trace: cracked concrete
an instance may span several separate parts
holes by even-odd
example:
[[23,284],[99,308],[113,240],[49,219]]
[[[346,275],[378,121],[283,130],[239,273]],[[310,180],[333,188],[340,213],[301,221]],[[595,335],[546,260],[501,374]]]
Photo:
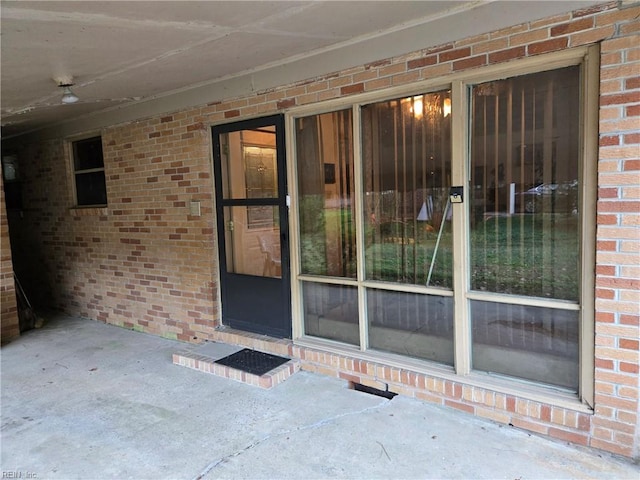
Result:
[[[194,480],[204,479],[207,474],[218,466],[233,458],[243,454],[265,442],[273,439],[277,441],[278,437],[282,437],[286,436],[289,441],[289,436],[304,430],[315,429],[334,423],[337,420],[349,416],[361,414],[377,409],[383,408],[389,402],[385,400],[372,407],[368,407],[358,411],[343,413],[330,418],[324,419],[310,425],[304,425],[294,429],[288,430],[267,436],[224,458],[217,459],[205,468]],[[216,474],[213,478],[217,478]]]
[[22,478],[103,479],[332,478],[556,478],[639,478],[640,470],[628,461],[592,450],[571,446],[457,412],[399,396],[390,401],[346,388],[346,382],[301,371],[269,391],[173,365],[170,356],[185,344],[78,318],[57,316],[45,325],[2,348],[2,471],[5,476],[21,472]]

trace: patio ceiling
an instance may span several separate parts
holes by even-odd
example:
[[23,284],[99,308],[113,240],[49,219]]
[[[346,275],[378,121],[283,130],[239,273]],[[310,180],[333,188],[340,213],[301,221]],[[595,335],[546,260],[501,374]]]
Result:
[[[596,1],[489,1],[262,1],[114,2],[2,1],[1,6],[1,109],[3,138],[59,125],[95,126],[217,100],[303,79],[525,21],[600,3]],[[81,100],[73,104],[62,104],[60,83],[75,83],[73,90]]]

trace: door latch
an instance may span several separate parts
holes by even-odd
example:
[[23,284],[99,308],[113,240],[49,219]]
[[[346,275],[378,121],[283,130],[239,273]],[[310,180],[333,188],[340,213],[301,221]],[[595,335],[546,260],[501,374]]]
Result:
[[463,186],[451,186],[449,194],[451,203],[463,203]]

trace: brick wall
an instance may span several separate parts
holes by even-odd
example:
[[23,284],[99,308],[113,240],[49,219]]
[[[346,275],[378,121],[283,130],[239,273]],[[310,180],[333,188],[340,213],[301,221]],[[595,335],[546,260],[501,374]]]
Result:
[[4,186],[0,180],[0,241],[1,247],[0,270],[0,326],[1,324],[0,339],[2,344],[6,343],[20,334],[15,285],[13,274],[13,269],[10,240],[9,235],[9,229],[5,204]]
[[[24,180],[24,212],[11,223],[11,235],[19,249],[19,277],[33,304],[41,310],[52,308],[138,330],[187,341],[199,339],[217,325],[214,260],[216,256],[213,227],[212,184],[207,128],[194,121],[193,114],[182,113],[106,129],[102,136],[107,184],[108,208],[70,208],[74,203],[71,185],[68,147],[60,140],[19,146],[20,167]],[[202,217],[190,217],[188,207],[191,200],[202,201]]]
[[595,414],[592,423],[592,446],[624,454],[639,456],[639,403],[640,275],[640,39],[637,33],[640,29],[640,23],[636,20],[617,24],[618,35],[601,43],[600,140],[598,175],[598,205],[596,289],[596,329]]
[[[619,10],[616,1],[606,4],[527,23],[443,45],[425,46],[424,50],[355,67],[291,85],[259,92],[249,97],[227,100],[105,129],[103,137],[109,206],[102,209],[72,209],[66,151],[62,139],[30,145],[13,145],[20,150],[21,170],[28,178],[24,218],[10,233],[34,251],[19,255],[20,268],[39,272],[27,282],[42,303],[47,301],[70,313],[182,340],[219,339],[302,357],[304,368],[371,385],[387,384],[396,391],[569,441],[637,458],[640,450],[640,421],[638,395],[639,281],[640,161],[639,157],[640,73],[640,6]],[[347,357],[214,329],[219,322],[209,124],[272,113],[294,106],[375,90],[595,42],[602,43],[600,130],[596,291],[595,413],[591,414],[468,385],[461,379],[445,379]],[[188,203],[192,200],[202,201],[202,217],[190,217]]]
[[62,149],[62,141],[56,141],[45,144],[30,144],[12,151],[19,152],[20,175],[22,190],[23,210],[8,210],[9,225],[14,261],[14,270],[26,294],[37,312],[61,302],[61,299],[54,299],[56,294],[64,289],[64,283],[58,286],[54,270],[56,263],[62,260],[60,247],[53,245],[54,239],[62,241],[60,228],[69,218],[65,193],[68,186],[65,175],[59,175],[62,169],[55,166]]

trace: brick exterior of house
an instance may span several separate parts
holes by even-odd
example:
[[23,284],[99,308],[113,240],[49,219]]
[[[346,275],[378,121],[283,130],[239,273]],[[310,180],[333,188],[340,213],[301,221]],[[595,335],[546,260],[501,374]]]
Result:
[[1,204],[0,213],[0,242],[2,250],[0,261],[0,320],[1,324],[0,339],[2,344],[9,342],[20,334],[19,327],[19,321],[14,278],[13,273],[13,265],[10,244],[9,228],[6,209],[5,208],[5,197],[4,186],[0,184],[0,200]]
[[[23,283],[37,305],[48,305],[72,314],[184,341],[220,340],[301,358],[302,368],[373,386],[387,385],[393,391],[564,440],[639,459],[640,455],[639,349],[640,337],[640,6],[620,9],[617,1],[527,23],[398,56],[240,98],[234,98],[103,129],[100,133],[103,140],[108,207],[96,209],[73,208],[73,190],[67,139],[27,141],[17,137],[5,146],[18,153],[23,181],[23,212],[8,212],[15,260],[25,277]],[[595,408],[592,414],[467,384],[463,378],[444,378],[295,345],[289,341],[218,329],[220,323],[210,125],[280,112],[288,108],[410,83],[447,74],[593,43],[601,44],[597,221],[595,344]],[[4,301],[13,290],[4,216],[2,228],[2,337],[13,335],[15,308]],[[200,200],[202,216],[190,216],[189,201]]]

